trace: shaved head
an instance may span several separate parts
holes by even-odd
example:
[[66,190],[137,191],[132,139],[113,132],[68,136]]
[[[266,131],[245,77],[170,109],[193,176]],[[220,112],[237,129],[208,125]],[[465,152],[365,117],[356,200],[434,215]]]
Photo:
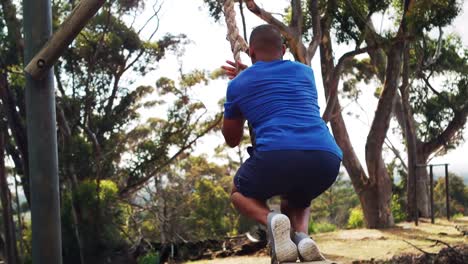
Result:
[[255,28],[252,32],[250,38],[250,48],[258,52],[269,54],[275,54],[282,51],[283,47],[283,43],[280,31],[272,25],[267,24],[261,25]]

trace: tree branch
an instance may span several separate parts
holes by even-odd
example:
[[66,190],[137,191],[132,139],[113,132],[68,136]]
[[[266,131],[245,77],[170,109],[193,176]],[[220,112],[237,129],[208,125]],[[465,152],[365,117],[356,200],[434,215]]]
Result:
[[7,78],[6,74],[0,72],[0,99],[2,100],[8,123],[13,135],[13,137],[23,159],[25,167],[23,168],[25,171],[25,175],[28,175],[28,156],[26,130],[21,119],[20,115],[16,109],[17,104],[14,97],[11,92],[8,85]]
[[313,38],[309,45],[308,49],[307,50],[307,58],[311,61],[314,56],[318,47],[319,47],[322,35],[321,30],[320,20],[320,16],[318,8],[318,0],[310,0],[310,8],[312,20],[313,34]]
[[427,77],[426,76],[422,76],[422,78],[428,88],[435,94],[440,97],[443,97],[441,93],[439,92],[434,88],[433,87],[430,83]]
[[380,162],[375,162],[376,157],[382,157],[382,149],[386,134],[389,128],[396,92],[397,94],[399,80],[401,75],[401,68],[403,64],[403,60],[402,56],[406,41],[407,34],[406,19],[407,14],[413,0],[405,0],[405,6],[399,30],[392,44],[388,53],[388,61],[386,71],[384,88],[379,100],[371,128],[366,141],[365,152],[366,161],[368,168],[369,175],[375,175],[375,173],[379,171],[381,165]]
[[367,47],[361,48],[356,50],[345,53],[339,60],[333,72],[328,92],[328,96],[327,105],[322,118],[325,122],[329,122],[332,116],[333,110],[335,109],[335,105],[337,101],[338,86],[344,63],[353,58],[354,56],[376,49],[376,47]]
[[163,164],[149,173],[148,175],[127,186],[120,192],[119,197],[126,197],[130,195],[141,188],[144,184],[158,173],[164,168],[169,165],[180,155],[185,151],[190,148],[202,137],[217,126],[218,126],[222,119],[222,114],[213,123],[200,133],[192,140],[186,144],[181,148],[168,160]]
[[292,40],[296,37],[293,31],[289,27],[279,20],[272,16],[272,14],[259,7],[254,0],[245,0],[248,9],[253,13],[266,22],[278,28],[282,34],[288,41]]
[[403,241],[412,246],[416,249],[424,254],[428,255],[432,255],[432,256],[436,254],[425,251],[419,247],[405,240],[403,240]]
[[300,0],[291,0],[292,14],[291,16],[290,29],[294,31],[296,35],[301,35],[302,33],[303,14],[302,9],[302,1]]
[[[439,36],[435,53],[434,54],[432,57],[423,62],[424,67],[427,68],[436,62],[439,58],[441,54],[441,52],[443,41],[443,31],[441,27],[439,27]],[[424,46],[426,45],[425,42],[425,38],[423,38],[424,43],[423,41]],[[424,53],[425,53],[426,49],[423,49]]]
[[423,144],[423,151],[427,154],[433,153],[433,152],[447,144],[465,124],[467,121],[468,110],[468,106],[465,106],[464,108],[458,111],[455,111],[455,115],[446,128],[441,134],[432,140]]
[[384,142],[387,147],[393,152],[398,160],[400,160],[401,163],[405,170],[406,171],[408,172],[408,165],[407,167],[406,163],[402,157],[399,150],[396,148],[388,138],[389,137],[386,137],[386,141]]

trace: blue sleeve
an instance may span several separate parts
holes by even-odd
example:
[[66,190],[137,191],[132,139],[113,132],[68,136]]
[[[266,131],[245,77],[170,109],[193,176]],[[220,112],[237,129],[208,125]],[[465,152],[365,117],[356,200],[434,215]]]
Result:
[[231,81],[228,86],[226,96],[226,101],[224,104],[224,117],[228,119],[233,119],[242,118],[242,114],[239,107],[238,102],[239,97],[237,93],[238,87],[236,87],[234,82],[232,81]]

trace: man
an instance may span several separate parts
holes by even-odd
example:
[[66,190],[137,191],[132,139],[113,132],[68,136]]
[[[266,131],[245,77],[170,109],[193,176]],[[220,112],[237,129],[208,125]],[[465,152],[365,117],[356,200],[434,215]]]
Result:
[[[228,145],[234,147],[239,144],[243,134],[245,120],[249,121],[254,130],[256,138],[255,146],[246,162],[240,168],[234,178],[234,185],[231,197],[232,203],[243,214],[266,226],[271,244],[273,256],[279,262],[302,260],[310,261],[323,259],[314,241],[308,235],[308,229],[311,201],[330,187],[337,177],[343,153],[336,144],[325,123],[320,116],[314,76],[311,67],[282,59],[285,51],[280,32],[271,25],[261,25],[253,30],[250,39],[249,53],[253,65],[248,68],[240,63],[227,62],[232,66],[222,66],[226,73],[231,79],[227,91],[222,132]],[[277,195],[281,196],[281,210],[283,214],[271,212],[266,203],[267,199]],[[243,71],[239,73],[234,66],[239,66]]]

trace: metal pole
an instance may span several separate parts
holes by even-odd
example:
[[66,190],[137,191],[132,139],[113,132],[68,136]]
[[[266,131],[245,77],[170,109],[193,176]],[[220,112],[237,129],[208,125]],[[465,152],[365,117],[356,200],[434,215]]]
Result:
[[416,170],[419,168],[416,166],[415,165],[414,170],[415,170],[414,177],[414,202],[415,210],[414,215],[415,221],[415,225],[418,226],[418,215],[419,209],[418,211],[417,194],[417,172]]
[[435,223],[434,214],[434,207],[433,190],[433,165],[430,165],[430,198],[431,204],[430,202],[431,214],[431,223],[433,224]]
[[[56,122],[54,85],[53,78],[53,69],[49,69],[42,80],[35,80],[26,73],[26,106],[29,162],[30,168],[32,233],[32,258],[34,264],[62,264],[62,255],[59,192],[58,165]],[[52,30],[51,0],[23,0],[23,5],[25,57],[25,66],[29,63],[34,56],[43,46],[51,36]]]
[[445,164],[445,180],[446,190],[445,188],[446,194],[446,207],[447,219],[450,220],[450,212],[449,195],[449,181],[448,168],[448,164]]

